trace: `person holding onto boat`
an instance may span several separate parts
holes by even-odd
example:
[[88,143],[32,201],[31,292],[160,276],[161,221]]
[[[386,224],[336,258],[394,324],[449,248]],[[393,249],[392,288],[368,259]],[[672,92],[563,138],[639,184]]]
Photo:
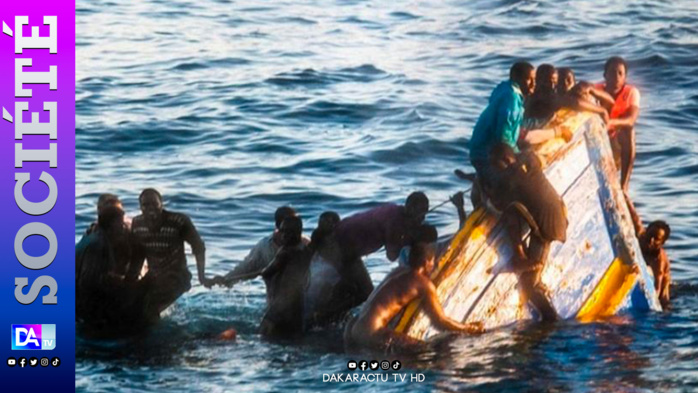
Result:
[[[552,64],[541,64],[536,71],[536,77],[535,90],[527,100],[524,116],[526,128],[535,129],[547,123],[560,108],[568,108],[580,111],[587,111],[600,115],[605,124],[609,121],[608,113],[605,108],[594,103],[596,97],[602,94],[607,97],[606,93],[599,89],[595,89],[593,85],[583,82],[575,84],[574,75],[571,69],[565,68],[564,78],[561,83],[558,71]],[[558,85],[565,86],[559,89]],[[531,137],[527,136],[530,142]]]
[[361,258],[375,252],[385,246],[387,260],[396,261],[403,246],[408,245],[411,234],[422,224],[429,209],[429,200],[423,192],[413,192],[408,196],[404,205],[389,203],[382,204],[366,211],[352,215],[341,220],[335,229],[335,235],[342,259],[342,284],[351,289],[353,298],[352,305],[356,306],[364,302],[373,290],[373,285],[371,279]]
[[[235,268],[224,276],[217,276],[213,279],[216,284],[231,287],[239,282],[253,279],[259,276],[262,270],[269,265],[276,255],[282,244],[281,235],[279,229],[282,222],[288,217],[297,216],[297,212],[292,208],[288,206],[282,206],[277,208],[274,215],[275,225],[274,231],[257,242],[257,243],[243,260],[235,266]],[[306,245],[309,240],[303,236],[303,241]]]
[[596,87],[605,91],[608,95],[601,98],[601,104],[609,111],[610,119],[608,126],[609,135],[616,165],[620,169],[622,190],[627,193],[631,174],[633,169],[636,149],[635,144],[635,132],[634,128],[639,114],[640,102],[640,94],[637,88],[627,83],[627,77],[628,67],[627,63],[623,58],[614,56],[608,59],[604,66],[604,82],[597,84]]
[[[478,181],[473,189],[475,194],[481,191],[480,187],[488,189],[492,180],[497,179],[498,171],[490,166],[488,155],[493,146],[498,143],[505,143],[513,149],[515,153],[519,153],[519,142],[524,119],[524,101],[535,91],[535,69],[529,62],[517,62],[509,70],[509,80],[502,82],[496,87],[490,96],[488,105],[476,122],[469,144],[470,161],[477,173]],[[530,144],[537,144],[556,137],[562,137],[566,140],[570,140],[572,136],[571,132],[564,128],[555,128],[551,129],[530,129],[521,141]],[[474,198],[475,204],[479,204],[482,198]]]
[[478,119],[469,143],[470,160],[478,175],[480,182],[486,184],[497,175],[493,168],[489,165],[488,156],[490,150],[497,143],[505,143],[518,153],[519,149],[517,144],[519,137],[524,115],[524,99],[530,95],[535,90],[535,69],[529,62],[517,62],[511,68],[509,74],[509,80],[500,83],[493,91],[490,96],[488,105]]
[[362,307],[359,315],[348,323],[345,328],[344,335],[345,345],[349,350],[364,349],[377,350],[389,353],[394,353],[418,351],[425,348],[425,342],[413,338],[405,334],[396,332],[388,326],[392,320],[406,305],[415,300],[420,300],[424,306],[424,310],[429,316],[433,324],[443,330],[468,333],[482,333],[482,327],[478,324],[462,324],[446,316],[437,296],[436,288],[429,278],[434,266],[434,252],[432,247],[424,243],[417,243],[412,245],[409,260],[409,266],[400,265],[390,272]]
[[566,67],[561,67],[557,69],[558,73],[558,82],[556,86],[556,91],[558,95],[562,96],[568,93],[575,86],[576,82],[575,75],[572,68]]
[[669,239],[671,232],[670,226],[665,221],[659,220],[654,221],[648,224],[646,228],[642,225],[642,221],[637,213],[634,205],[629,198],[626,198],[629,210],[644,259],[647,264],[651,269],[654,277],[655,289],[658,293],[659,300],[663,309],[666,310],[670,307],[670,286],[671,282],[670,261],[664,248],[665,243]]
[[[498,143],[490,153],[491,165],[499,171],[495,188],[496,197],[492,199],[503,212],[502,217],[513,246],[512,267],[517,274],[524,301],[529,300],[538,311],[544,321],[551,321],[557,319],[557,314],[549,298],[548,291],[541,279],[541,273],[547,261],[551,243],[555,241],[565,242],[568,223],[565,204],[546,177],[539,162],[536,157],[526,157],[525,154],[516,155],[511,147],[503,143]],[[528,247],[524,241],[524,223],[530,228],[530,237]]]
[[134,218],[132,222],[133,261],[130,265],[125,279],[136,282],[145,259],[148,264],[148,272],[139,281],[145,292],[144,308],[149,318],[158,319],[160,313],[191,288],[191,274],[188,270],[184,247],[185,242],[190,245],[196,260],[199,282],[209,289],[214,284],[213,280],[205,278],[205,245],[190,218],[185,214],[173,212],[163,209],[162,195],[156,189],[148,188],[140,193],[139,200],[142,214]]
[[[436,261],[439,261],[442,256],[449,250],[455,234],[438,239],[438,232],[434,226],[427,224],[423,224],[413,233],[413,239],[409,240],[410,244],[418,242],[422,242],[430,245],[434,248]],[[459,219],[459,232],[464,226],[467,219],[467,214],[464,207],[464,193],[460,191],[451,196],[449,200],[456,208]],[[399,263],[406,266],[408,265],[409,257],[411,246],[407,245],[402,248],[399,257]]]
[[302,242],[302,219],[297,216],[287,216],[280,225],[279,231],[282,244],[272,262],[264,268],[261,274],[267,287],[267,307],[260,325],[260,331],[263,336],[275,338],[288,338],[300,336],[304,330],[304,297],[309,278],[309,267],[313,251]]
[[535,78],[535,89],[526,100],[524,116],[525,119],[534,119],[541,124],[547,122],[561,106],[560,96],[557,94],[556,89],[558,82],[558,72],[552,64],[542,64],[536,69]]

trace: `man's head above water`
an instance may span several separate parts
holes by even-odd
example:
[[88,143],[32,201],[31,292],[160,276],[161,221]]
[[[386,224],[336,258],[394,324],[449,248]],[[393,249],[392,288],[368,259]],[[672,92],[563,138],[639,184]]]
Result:
[[158,191],[152,188],[147,188],[142,191],[139,197],[139,200],[141,211],[147,222],[152,223],[158,223],[162,215],[163,209],[162,195]]
[[516,83],[525,97],[533,93],[535,89],[535,79],[536,75],[534,66],[527,62],[516,62],[510,69],[510,80]]
[[671,233],[670,226],[666,222],[661,220],[657,220],[650,223],[647,227],[644,238],[646,248],[652,251],[659,251],[664,245],[669,238]]
[[429,208],[429,200],[427,196],[422,192],[418,191],[412,193],[407,197],[405,205],[405,209],[408,219],[419,225],[424,220]]
[[289,216],[284,219],[280,226],[279,231],[281,235],[281,241],[284,246],[294,246],[300,243],[302,238],[302,233],[303,227],[301,218],[297,216]]

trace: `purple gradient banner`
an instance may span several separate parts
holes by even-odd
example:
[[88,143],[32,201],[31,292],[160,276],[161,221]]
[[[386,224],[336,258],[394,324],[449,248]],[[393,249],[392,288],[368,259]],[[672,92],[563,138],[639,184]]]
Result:
[[[74,267],[75,179],[75,1],[5,0],[0,7],[0,21],[2,25],[0,36],[0,106],[3,115],[0,125],[0,214],[3,222],[0,228],[0,248],[3,258],[0,264],[0,306],[3,311],[0,321],[0,330],[5,329],[6,342],[0,341],[3,391],[43,391],[62,392],[75,390],[75,302]],[[36,325],[47,327],[35,333],[30,327]],[[20,195],[16,191],[16,184],[23,184]],[[27,283],[21,290],[16,290],[16,284]]]

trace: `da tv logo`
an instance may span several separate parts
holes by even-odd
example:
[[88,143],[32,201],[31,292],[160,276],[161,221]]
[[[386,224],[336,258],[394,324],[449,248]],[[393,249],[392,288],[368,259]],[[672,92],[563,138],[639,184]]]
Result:
[[53,350],[56,346],[56,329],[55,324],[13,324],[11,329],[12,333],[12,350]]

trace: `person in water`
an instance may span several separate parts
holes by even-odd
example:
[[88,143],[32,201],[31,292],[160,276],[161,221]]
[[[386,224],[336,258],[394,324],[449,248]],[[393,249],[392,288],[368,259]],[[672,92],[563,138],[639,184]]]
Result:
[[[547,260],[551,242],[556,241],[565,242],[568,223],[566,215],[566,208],[562,199],[548,181],[537,158],[523,154],[517,156],[508,145],[501,143],[496,145],[490,153],[491,165],[499,170],[498,183],[495,187],[498,196],[495,200],[503,212],[503,219],[513,246],[512,264],[517,274],[524,298],[528,299],[539,312],[543,320],[549,321],[557,319],[557,314],[549,298],[547,289],[541,279],[541,274]],[[528,247],[523,240],[523,220],[531,228]]]
[[343,269],[343,261],[341,251],[335,235],[335,230],[341,220],[339,214],[333,211],[326,211],[320,215],[317,228],[313,231],[309,247],[313,253],[310,265],[310,281],[306,293],[306,321],[308,326],[322,326],[343,319],[346,314],[355,304],[353,293],[355,287],[346,281],[342,281],[340,273]]
[[[275,226],[274,231],[269,235],[264,237],[255,245],[244,259],[231,271],[224,276],[217,276],[213,279],[216,284],[231,287],[239,282],[253,279],[259,276],[262,270],[268,266],[274,258],[282,244],[281,235],[279,229],[282,222],[288,217],[297,216],[296,210],[288,206],[282,206],[277,209],[274,214]],[[308,241],[304,236],[303,240],[306,245]]]
[[411,249],[414,244],[421,243],[427,244],[434,248],[435,258],[437,262],[449,244],[443,244],[446,242],[438,242],[438,233],[435,227],[432,225],[424,223],[415,231],[410,240],[410,243],[402,248],[398,261],[400,265],[409,266],[409,260]]
[[655,289],[658,293],[659,300],[664,310],[670,309],[670,286],[671,282],[670,261],[664,248],[665,243],[669,239],[671,232],[670,226],[665,221],[659,220],[649,223],[646,228],[642,225],[642,221],[637,213],[633,203],[628,199],[628,206],[643,256],[645,261],[651,269],[653,273],[655,284]]
[[437,296],[436,288],[429,278],[434,265],[434,251],[429,245],[422,243],[416,243],[410,253],[409,266],[400,265],[390,272],[362,307],[358,316],[347,324],[344,333],[345,345],[350,349],[357,349],[361,348],[384,351],[389,353],[418,351],[425,347],[425,343],[401,333],[396,332],[389,327],[390,322],[397,316],[404,307],[414,300],[421,300],[425,311],[435,326],[442,330],[470,333],[479,333],[483,330],[479,324],[462,324],[446,316]]
[[191,288],[191,274],[188,270],[184,247],[185,242],[190,245],[196,260],[199,282],[208,289],[214,284],[213,280],[205,278],[205,244],[189,217],[185,214],[173,212],[163,209],[162,195],[156,190],[149,188],[142,191],[139,198],[142,214],[132,220],[132,235],[134,251],[133,261],[127,274],[127,280],[136,281],[146,258],[148,265],[148,271],[140,281],[146,293],[144,307],[149,318],[158,319],[160,313]]
[[[449,250],[455,233],[449,236],[443,237],[440,241],[438,238],[438,232],[434,226],[427,224],[422,224],[412,235],[406,242],[410,243],[402,248],[399,257],[399,263],[408,266],[409,254],[412,244],[420,242],[432,245],[434,248],[436,261],[439,261],[444,254]],[[449,198],[450,202],[456,207],[459,219],[459,227],[458,231],[463,228],[467,220],[467,214],[464,207],[464,193],[461,191],[456,193]]]
[[542,64],[536,69],[535,84],[535,89],[526,101],[524,119],[537,119],[545,121],[551,118],[560,107],[560,102],[559,97],[556,92],[556,88],[558,83],[558,72],[552,64]]
[[568,67],[561,67],[557,69],[558,71],[558,82],[556,87],[556,91],[559,96],[563,96],[572,90],[576,83],[575,75],[572,69]]
[[[497,182],[499,171],[491,166],[488,158],[488,154],[495,144],[504,143],[518,153],[519,149],[518,144],[524,118],[524,100],[535,91],[535,69],[529,62],[517,62],[511,68],[509,74],[509,80],[499,84],[491,94],[487,108],[483,111],[475,125],[469,144],[470,161],[477,173],[478,180],[473,187],[473,197],[474,205],[478,205],[482,202],[482,198],[476,196],[484,189],[491,189],[491,185]],[[521,141],[530,144],[542,143],[552,138],[560,137],[570,141],[572,133],[564,128],[554,128],[552,129],[530,129]]]
[[[604,122],[608,123],[608,113],[603,107],[595,104],[593,100],[598,94],[606,94],[595,89],[589,84],[575,85],[574,75],[571,69],[567,68],[564,77],[565,79],[560,82],[559,72],[551,64],[541,64],[536,71],[536,77],[535,92],[527,99],[524,117],[529,123],[535,127],[550,120],[557,111],[563,107],[581,111],[586,111],[599,114]],[[558,88],[558,85],[564,85],[563,89]]]
[[383,204],[364,212],[356,214],[341,220],[335,229],[335,235],[342,259],[340,274],[342,278],[342,284],[349,289],[353,297],[352,305],[356,306],[364,302],[373,290],[373,284],[361,258],[377,251],[384,246],[388,260],[396,261],[403,246],[409,244],[409,235],[418,228],[424,220],[429,208],[429,200],[423,192],[413,192],[407,198],[404,206],[392,203]]
[[604,90],[608,95],[602,98],[601,104],[609,111],[610,119],[608,126],[609,136],[617,165],[621,173],[621,184],[623,191],[627,193],[631,174],[633,169],[636,149],[635,144],[635,132],[634,128],[639,114],[640,106],[640,94],[637,88],[627,83],[628,64],[622,57],[610,57],[604,65],[604,82],[597,84],[598,88]]
[[[104,205],[99,203],[98,220],[81,239],[75,248],[76,286],[76,320],[85,324],[90,328],[100,331],[136,324],[138,319],[137,292],[124,282],[124,273],[132,257],[129,228],[124,221],[124,212],[119,204]],[[109,199],[113,200],[115,196],[106,193],[106,197],[100,195],[100,202]]]
[[[111,207],[115,207],[123,211],[123,206],[120,200],[117,195],[109,193],[105,193],[98,196],[97,209],[97,215],[99,216],[101,211],[107,208]],[[94,222],[85,230],[85,235],[88,235],[98,228],[98,222]],[[130,229],[130,223],[126,221],[126,220],[124,215],[123,225],[127,228],[125,229]]]
[[262,272],[262,276],[265,282],[269,294],[267,307],[260,325],[260,331],[263,336],[277,338],[289,338],[301,335],[304,330],[304,296],[309,277],[309,266],[313,251],[302,242],[302,220],[297,216],[289,216],[284,219],[279,229],[281,235],[282,245],[274,259]]

